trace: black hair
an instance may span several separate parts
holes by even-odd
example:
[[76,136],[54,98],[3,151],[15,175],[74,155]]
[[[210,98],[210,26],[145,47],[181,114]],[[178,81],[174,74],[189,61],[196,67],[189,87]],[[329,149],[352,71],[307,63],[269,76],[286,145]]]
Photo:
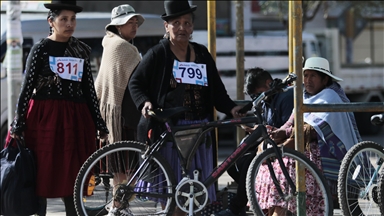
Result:
[[[47,19],[48,20],[54,21],[56,18],[57,17],[61,14],[62,10],[57,9],[55,10],[51,10],[48,12]],[[51,26],[49,26],[49,36],[52,35],[53,31]]]
[[314,70],[321,78],[323,80],[327,77],[328,77],[328,81],[326,85],[326,86],[330,86],[333,82],[333,81],[332,77],[331,77],[324,73]]
[[119,32],[116,26],[115,25],[111,25],[107,27],[107,30],[113,32],[115,34],[119,35]]
[[[50,10],[48,13],[47,20],[55,21],[53,20],[55,20],[57,16],[59,16],[62,10]],[[52,35],[53,31],[51,26],[49,26],[49,36]]]
[[255,90],[255,89],[263,86],[268,79],[273,80],[272,77],[269,72],[261,68],[257,67],[249,69],[246,73],[246,75],[244,87],[244,93],[245,93],[251,96]]

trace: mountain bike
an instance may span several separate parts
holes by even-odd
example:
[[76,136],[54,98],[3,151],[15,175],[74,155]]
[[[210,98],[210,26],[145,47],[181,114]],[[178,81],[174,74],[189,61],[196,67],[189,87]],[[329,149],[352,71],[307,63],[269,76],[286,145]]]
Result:
[[[333,215],[333,207],[330,192],[324,177],[316,166],[307,158],[295,150],[276,145],[270,137],[264,124],[260,124],[223,162],[216,167],[206,179],[199,179],[199,170],[193,170],[193,176],[189,176],[189,166],[198,146],[204,138],[206,133],[217,127],[261,122],[259,109],[255,109],[256,116],[250,116],[226,120],[213,121],[189,125],[174,125],[172,119],[189,109],[185,107],[177,107],[168,109],[148,110],[151,117],[163,123],[166,129],[155,142],[148,144],[141,143],[134,141],[122,141],[107,145],[98,150],[88,158],[79,171],[75,184],[74,193],[74,202],[79,216],[87,215],[87,210],[92,209],[94,215],[100,215],[97,211],[103,212],[106,206],[114,202],[119,204],[119,209],[123,210],[130,215],[172,215],[176,207],[191,216],[203,210],[209,202],[207,188],[213,185],[226,170],[230,167],[245,153],[253,147],[256,152],[258,144],[273,145],[267,151],[278,160],[286,178],[290,180],[289,190],[280,187],[279,182],[275,182],[276,187],[280,189],[282,200],[296,202],[296,184],[289,175],[282,161],[282,157],[290,157],[303,166],[315,179],[315,183],[319,188],[318,192],[324,199],[324,215]],[[159,153],[160,148],[171,140],[178,152],[183,177],[180,182],[176,181],[174,173],[169,164]],[[253,106],[257,108],[266,97],[293,87],[288,85],[296,79],[296,75],[290,74],[285,80],[281,80],[268,91],[261,94],[240,111],[244,113]],[[253,205],[253,209],[257,215],[261,215],[262,210]],[[118,179],[116,173],[124,172],[124,180]],[[99,179],[98,184],[91,179]]]
[[[343,214],[347,216],[364,215],[384,215],[383,202],[384,186],[381,186],[382,193],[380,193],[380,180],[384,185],[384,170],[383,164],[384,160],[384,148],[383,146],[371,141],[364,141],[354,145],[353,147],[349,149],[341,164],[338,180],[338,196],[341,210]],[[372,116],[371,120],[372,124],[379,125],[383,125],[384,121],[383,114]]]

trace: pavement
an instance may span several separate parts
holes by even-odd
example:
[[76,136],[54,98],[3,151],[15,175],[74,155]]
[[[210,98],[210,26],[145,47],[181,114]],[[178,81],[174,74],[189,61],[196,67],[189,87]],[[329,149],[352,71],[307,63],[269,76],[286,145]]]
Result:
[[[65,216],[65,210],[64,205],[60,198],[57,198],[53,199],[48,199],[47,208],[47,216]],[[219,178],[218,185],[219,190],[223,189],[223,188],[227,187],[229,191],[234,192],[236,192],[236,188],[233,187],[234,183],[231,177],[226,172]],[[231,150],[229,149],[224,149],[219,156],[219,163],[223,161],[231,152]],[[334,216],[342,216],[341,212],[339,209],[335,209],[334,214]],[[247,211],[247,216],[254,215],[252,211]]]
[[[64,205],[60,198],[57,198],[53,199],[48,199],[47,214],[47,216],[65,216],[65,210]],[[226,172],[219,178],[218,185],[219,190],[229,186],[229,190],[231,191],[236,189],[230,186],[233,185],[233,180]],[[362,136],[363,140],[366,141],[373,141],[381,144],[384,145],[384,127],[383,127],[380,133],[376,135],[370,136]],[[224,148],[220,148],[218,158],[219,163],[223,161],[228,155],[230,155],[234,148],[235,147],[222,147]],[[342,216],[341,211],[340,209],[334,209],[334,216]],[[246,216],[250,215],[253,215],[252,211],[248,211]]]

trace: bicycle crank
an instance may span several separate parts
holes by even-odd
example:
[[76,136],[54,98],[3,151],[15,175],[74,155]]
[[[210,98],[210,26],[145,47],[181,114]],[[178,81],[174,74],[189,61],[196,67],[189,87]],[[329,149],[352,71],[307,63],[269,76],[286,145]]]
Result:
[[194,180],[186,177],[182,179],[176,188],[175,196],[176,203],[179,208],[184,212],[192,214],[201,211],[205,206],[208,200],[208,192],[206,188],[198,179],[199,172],[196,169],[194,172]]

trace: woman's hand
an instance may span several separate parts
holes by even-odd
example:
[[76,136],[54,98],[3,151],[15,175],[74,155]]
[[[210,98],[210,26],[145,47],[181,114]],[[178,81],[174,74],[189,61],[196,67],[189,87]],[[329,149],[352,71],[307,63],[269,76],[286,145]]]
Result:
[[108,137],[108,133],[107,133],[103,131],[99,131],[98,135],[99,133],[99,138],[102,139],[107,139]]
[[11,133],[10,132],[10,137],[12,137],[12,138],[17,140],[20,141],[21,141],[22,137],[24,137],[24,132],[21,133],[23,134]]
[[243,117],[247,114],[240,113],[238,111],[243,107],[241,106],[236,106],[232,108],[231,113],[234,118],[238,118]]
[[271,138],[278,144],[284,142],[287,138],[285,129],[277,129],[273,131],[270,134]]
[[144,104],[144,105],[141,111],[142,115],[146,118],[150,118],[150,114],[149,116],[147,110],[152,110],[153,106],[152,108],[152,103],[148,101],[147,100]]
[[247,133],[251,133],[255,130],[257,130],[255,129],[259,126],[257,125],[253,126],[255,127],[250,127],[246,125],[240,125],[242,129],[244,129]]

